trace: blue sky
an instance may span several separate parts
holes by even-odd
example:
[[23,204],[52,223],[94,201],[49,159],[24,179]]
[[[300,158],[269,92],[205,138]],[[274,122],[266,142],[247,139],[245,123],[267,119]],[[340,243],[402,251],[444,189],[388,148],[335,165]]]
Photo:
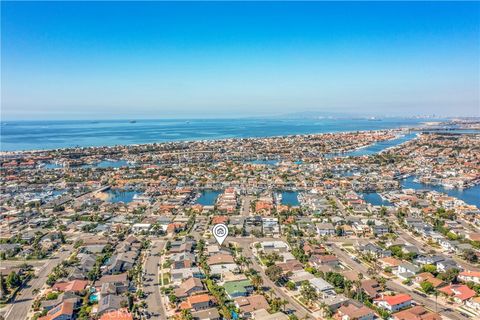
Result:
[[480,4],[475,2],[333,3],[316,2],[294,3],[228,3],[96,2],[2,2],[1,37],[2,119],[160,118],[165,117],[228,117],[282,114],[301,111],[327,111],[332,112],[401,115],[433,114],[444,115],[480,115]]

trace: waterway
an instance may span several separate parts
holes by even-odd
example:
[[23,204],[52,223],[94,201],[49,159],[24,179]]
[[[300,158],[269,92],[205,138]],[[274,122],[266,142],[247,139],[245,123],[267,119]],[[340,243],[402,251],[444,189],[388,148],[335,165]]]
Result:
[[298,192],[294,191],[281,191],[282,199],[281,203],[283,204],[281,205],[299,206],[300,204],[299,200],[298,199]]
[[388,201],[383,199],[382,198],[378,193],[374,192],[372,193],[360,193],[360,194],[364,200],[372,205],[377,206],[389,206],[393,205]]
[[141,194],[137,191],[126,190],[112,189],[111,189],[107,191],[107,192],[109,196],[107,201],[113,203],[120,203],[118,202],[128,203],[132,202],[134,197],[137,194]]
[[223,191],[219,190],[204,190],[196,201],[196,203],[205,206],[210,206],[215,204],[216,200],[218,197]]
[[457,198],[462,200],[468,204],[474,205],[480,208],[480,185],[478,184],[473,187],[465,189],[449,189],[439,185],[426,184],[414,181],[415,177],[411,176],[401,181],[401,187],[405,189],[426,190],[441,192]]

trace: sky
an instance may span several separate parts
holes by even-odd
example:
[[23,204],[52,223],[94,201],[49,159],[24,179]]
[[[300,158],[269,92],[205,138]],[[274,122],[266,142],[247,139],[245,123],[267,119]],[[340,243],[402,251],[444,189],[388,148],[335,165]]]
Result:
[[1,1],[1,119],[84,119],[216,117],[269,116],[308,111],[407,116],[430,114],[446,116],[480,116],[480,2],[474,2],[335,2],[246,2],[142,2],[9,2]]

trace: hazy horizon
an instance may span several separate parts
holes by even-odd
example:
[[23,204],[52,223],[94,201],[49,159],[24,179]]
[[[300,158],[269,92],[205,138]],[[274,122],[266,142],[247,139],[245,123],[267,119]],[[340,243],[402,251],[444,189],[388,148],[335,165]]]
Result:
[[307,2],[299,3],[283,2],[243,3],[221,2],[1,2],[1,40],[2,120],[29,120],[183,118],[217,118],[272,117],[299,112],[328,112],[372,116],[388,116],[407,117],[433,114],[443,117],[480,116],[480,3],[476,2],[354,2]]

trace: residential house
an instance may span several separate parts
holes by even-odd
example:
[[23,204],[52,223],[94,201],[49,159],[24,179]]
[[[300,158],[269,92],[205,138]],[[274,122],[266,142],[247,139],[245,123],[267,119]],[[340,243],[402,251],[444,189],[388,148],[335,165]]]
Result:
[[335,295],[334,287],[329,283],[321,278],[314,278],[308,280],[311,285],[316,291],[319,296],[323,297]]
[[480,284],[480,272],[476,271],[464,271],[459,273],[458,278],[459,279],[464,282],[473,282],[477,284]]
[[439,289],[440,292],[445,294],[448,296],[452,297],[455,302],[464,304],[463,303],[476,295],[475,291],[471,289],[467,286],[462,284],[452,284],[445,287]]
[[219,313],[217,309],[218,308],[209,308],[207,309],[200,310],[193,312],[192,311],[192,316],[193,320],[221,320],[222,318]]
[[398,267],[395,274],[402,279],[407,279],[414,276],[420,271],[419,267],[411,263],[407,262],[402,262]]
[[392,315],[393,319],[396,320],[442,320],[442,317],[437,313],[435,313],[426,309],[422,306],[414,306],[414,307],[398,312]]
[[251,316],[252,312],[263,309],[270,309],[269,305],[267,301],[263,295],[253,295],[251,296],[243,297],[239,297],[234,299],[235,306],[239,309],[242,314],[247,317]]
[[316,225],[317,231],[317,233],[321,236],[331,236],[336,234],[336,230],[332,223],[320,223]]
[[322,265],[328,265],[332,267],[337,267],[339,264],[339,259],[334,255],[312,255],[314,256],[310,257],[309,262],[310,264],[316,267],[320,267]]
[[382,289],[379,283],[374,279],[366,279],[361,281],[361,287],[364,292],[371,298],[375,298],[377,297],[381,294],[382,290]]
[[40,319],[38,320],[69,320],[73,319],[74,311],[74,303],[70,301],[65,301],[48,311],[46,316],[38,318]]
[[186,299],[186,300],[182,302],[179,306],[180,309],[183,310],[187,309],[192,311],[196,311],[208,309],[215,305],[214,297],[208,294],[200,294],[198,295],[191,296]]
[[203,284],[200,279],[192,277],[184,281],[178,288],[174,289],[174,293],[177,298],[182,299],[186,298],[189,296],[206,292]]
[[339,307],[334,316],[334,319],[339,320],[373,320],[375,317],[375,313],[369,308],[363,305],[358,306],[353,303],[349,303]]
[[406,294],[398,294],[392,296],[386,295],[382,295],[381,297],[374,299],[374,304],[381,308],[382,308],[390,312],[396,312],[409,307],[412,305],[412,299],[410,295]]

